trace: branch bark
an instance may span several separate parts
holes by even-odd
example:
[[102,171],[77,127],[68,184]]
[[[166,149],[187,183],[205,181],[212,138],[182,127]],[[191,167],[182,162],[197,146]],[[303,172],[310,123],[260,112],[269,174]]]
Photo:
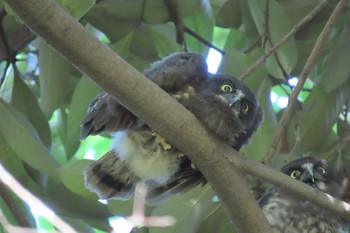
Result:
[[284,112],[280,120],[278,125],[277,132],[272,143],[269,151],[264,157],[262,161],[266,164],[270,162],[274,155],[283,134],[287,128],[290,119],[294,110],[295,103],[298,96],[304,85],[309,73],[319,56],[322,48],[336,21],[346,7],[348,0],[340,0],[328,20],[322,31],[318,37],[316,42],[305,64],[303,69],[298,78],[298,82],[289,99],[287,107]]
[[310,12],[299,22],[295,25],[293,26],[292,30],[288,33],[277,43],[268,51],[263,55],[253,64],[245,70],[243,74],[239,78],[243,80],[248,77],[250,73],[257,69],[270,55],[276,52],[278,48],[291,38],[298,31],[318,13],[328,2],[330,0],[323,0]]
[[[181,105],[123,60],[110,49],[88,34],[81,25],[63,10],[52,0],[5,0],[24,22],[29,25],[31,29],[43,38],[71,62],[108,92],[118,98],[120,102],[141,118],[170,142],[186,154],[203,173],[211,185],[217,192],[229,217],[240,232],[249,233],[266,233],[271,231],[257,204],[244,182],[242,171],[246,171],[264,180],[288,189],[297,195],[308,200],[350,220],[350,205],[334,199],[330,200],[329,196],[307,185],[292,179],[281,173],[243,156],[215,137],[208,133],[199,121]],[[92,57],[90,51],[94,52]]]
[[37,34],[45,40],[79,69],[97,83],[109,93],[117,97],[120,102],[143,120],[189,157],[203,173],[216,191],[227,213],[239,232],[250,233],[266,233],[272,232],[265,218],[246,185],[243,177],[239,168],[227,162],[224,155],[230,153],[240,156],[237,152],[207,132],[200,122],[180,104],[157,86],[146,78],[134,68],[128,64],[110,49],[95,38],[91,37],[80,24],[52,0],[8,0],[7,2],[20,18]]

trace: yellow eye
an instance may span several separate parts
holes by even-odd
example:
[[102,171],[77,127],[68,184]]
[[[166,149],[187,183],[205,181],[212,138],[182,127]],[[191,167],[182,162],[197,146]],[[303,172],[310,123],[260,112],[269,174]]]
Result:
[[295,178],[299,177],[301,173],[300,172],[299,170],[295,170],[291,172],[290,176],[295,179]]
[[221,86],[221,90],[224,92],[232,92],[233,91],[233,87],[232,86],[228,84],[225,84]]
[[317,168],[318,172],[322,173],[322,174],[326,173],[326,169],[323,167],[321,166]]
[[242,106],[242,108],[245,114],[246,113],[249,111],[249,105],[246,103],[245,102]]

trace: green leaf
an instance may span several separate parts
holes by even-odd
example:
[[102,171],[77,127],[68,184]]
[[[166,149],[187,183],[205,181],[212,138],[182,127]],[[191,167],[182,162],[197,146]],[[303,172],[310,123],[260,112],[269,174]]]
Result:
[[152,216],[159,216],[170,215],[176,218],[177,221],[175,225],[170,227],[164,228],[151,228],[149,233],[160,233],[158,232],[167,233],[192,233],[197,232],[200,224],[205,216],[214,209],[215,209],[218,204],[213,202],[214,192],[208,185],[203,187],[198,187],[185,194],[175,196],[162,205],[155,207],[152,211]]
[[225,2],[221,8],[219,13],[223,22],[229,26],[233,28],[238,28],[242,23],[242,17],[240,7],[240,1],[238,0],[229,0]]
[[[92,218],[90,219],[84,219],[84,222],[88,224],[88,225],[93,227],[98,229],[93,230],[95,230],[95,233],[99,233],[112,232],[112,228],[109,223],[108,219],[106,218],[98,219]],[[99,229],[103,230],[104,231],[99,231],[98,228]]]
[[[292,25],[290,23],[288,19],[288,15],[285,14],[282,8],[279,3],[274,0],[269,1],[268,23],[269,35],[272,42],[274,45],[278,42],[292,29]],[[292,38],[287,41],[277,50],[277,54],[280,61],[285,71],[290,74],[296,64],[298,56],[297,51],[295,40]],[[254,0],[249,0],[249,6],[257,28],[261,36],[266,34],[265,24],[265,13],[266,1]],[[284,79],[283,74],[278,66],[275,56],[270,56],[267,60],[267,68],[270,74],[278,78]],[[266,42],[266,51],[271,48],[271,44],[268,42]]]
[[[292,73],[292,76],[298,76],[301,72],[304,67],[307,60],[315,44],[315,41],[305,40],[301,40],[297,41],[297,46],[299,57],[298,61]],[[320,50],[320,54],[321,55],[316,58],[316,62],[317,62],[323,58],[332,48],[333,50],[333,46],[329,44],[324,44]]]
[[246,37],[247,36],[243,34],[238,30],[234,29],[230,29],[226,42],[224,47],[226,53],[226,50],[230,50],[232,49],[236,50],[243,51],[247,48],[251,47],[251,45],[255,42],[250,39]]
[[38,40],[39,56],[39,61],[40,73],[39,77],[40,83],[40,98],[41,102],[40,103],[43,110],[46,115],[49,116],[58,108],[63,107],[67,103],[69,95],[70,87],[70,69],[71,65],[66,60],[44,41],[41,39]]
[[[76,87],[73,94],[71,103],[69,107],[69,112],[67,120],[66,128],[67,134],[67,139],[65,145],[68,157],[72,156],[73,148],[80,143],[80,138],[81,124],[83,120],[87,113],[88,106],[91,102],[97,95],[97,94],[101,92],[101,88],[99,87],[87,77],[81,78]],[[73,147],[70,150],[69,147]]]
[[[234,49],[226,49],[227,46],[231,46],[229,42],[225,45],[225,51],[226,51],[225,55],[222,59],[222,62],[220,68],[220,72],[232,75],[236,77],[240,77],[242,73],[262,55],[262,49],[257,49],[248,54],[238,51]],[[267,77],[267,72],[265,66],[260,66],[247,77],[247,80],[254,80],[259,83],[260,82]]]
[[[17,180],[28,189],[32,189],[33,183],[26,172],[21,160],[13,151],[12,149],[8,147],[2,135],[0,133],[0,164]],[[13,205],[11,209],[18,208],[20,212],[25,218],[32,227],[36,226],[35,225],[35,221],[29,209],[27,204],[24,203],[7,188],[5,188],[4,184],[0,183],[0,207],[11,223],[17,225],[19,224],[14,216],[12,212],[8,207],[8,204]]]
[[340,37],[337,42],[335,49],[331,53],[329,57],[324,71],[320,77],[321,83],[325,89],[328,93],[332,92],[332,91],[345,83],[349,79],[350,75],[350,66],[348,60],[350,52],[350,45],[349,41],[350,35],[350,26],[347,26],[342,33]]
[[[88,12],[84,19],[85,20],[92,25],[97,28],[105,34],[112,43],[116,42],[124,38],[125,37],[139,26],[139,25],[138,21],[134,21],[122,20],[118,18],[119,17],[113,15],[107,14],[101,9],[100,10],[96,7],[106,1],[103,1],[92,8],[92,10]],[[118,30],[115,29],[117,28]]]
[[73,193],[62,184],[62,183],[49,179],[46,185],[44,194],[40,195],[41,199],[45,201],[45,203],[57,213],[61,215],[80,218],[92,218],[101,219],[106,218],[111,216],[110,212],[108,211],[107,206],[97,201],[97,197],[95,200]]
[[162,34],[151,28],[150,29],[150,34],[153,39],[156,49],[160,57],[165,57],[172,53],[176,51],[182,51],[183,49],[181,45],[177,44],[174,40],[174,39],[169,38]]
[[73,17],[78,20],[82,17],[94,6],[95,2],[95,0],[59,0],[59,1],[64,8],[68,10]]
[[119,216],[129,216],[132,214],[133,208],[133,199],[131,199],[127,201],[117,200],[112,200],[108,202],[108,208],[114,216],[118,215]]
[[38,135],[35,130],[25,118],[15,109],[0,99],[0,113],[1,117],[0,126],[0,132],[3,136],[7,144],[17,155],[31,166],[36,169],[40,171],[53,177],[55,177],[55,170],[58,166],[57,162],[53,158],[42,143]]
[[260,39],[259,38],[259,34],[255,25],[253,17],[249,7],[248,1],[246,0],[240,0],[240,10],[242,15],[243,25],[242,29],[243,29],[245,35],[247,35],[247,36],[255,39],[256,40]]
[[13,89],[12,94],[12,100],[11,102],[14,107],[23,114],[36,130],[40,137],[43,143],[49,148],[51,147],[51,134],[50,129],[47,118],[41,109],[36,98],[28,86],[24,82],[17,72],[15,72],[14,79]]
[[269,150],[277,128],[277,121],[275,112],[274,112],[270,98],[272,83],[269,78],[265,78],[260,82],[253,82],[256,80],[248,79],[249,83],[246,84],[251,88],[253,84],[259,87],[258,93],[256,96],[264,111],[264,119],[262,124],[260,128],[255,132],[250,140],[249,144],[243,148],[244,152],[251,158],[257,160],[261,160],[268,151]]
[[319,4],[319,0],[307,0],[309,1],[301,0],[294,0],[292,1],[279,1],[279,3],[283,9],[283,10],[288,17],[291,24],[291,25],[295,25],[296,24],[303,18],[312,10],[316,7],[315,6]]
[[[296,113],[293,117],[289,125],[288,136],[289,145],[292,149],[296,144],[298,150],[305,153],[310,151],[317,150],[320,146],[324,144],[334,124],[337,120],[345,102],[349,98],[350,90],[350,83],[346,82],[345,84],[337,88],[330,93],[327,93],[322,84],[314,87],[311,93],[303,105],[303,110]],[[299,129],[296,135],[295,129]],[[295,141],[297,137],[299,137],[299,141]]]
[[61,218],[78,232],[91,233],[95,233],[94,229],[90,226],[86,224],[83,220],[84,219],[80,219],[65,217],[65,216]]
[[[208,1],[202,0],[201,5],[195,10],[193,12],[190,17],[184,19],[183,21],[186,26],[199,36],[209,42],[212,42],[213,35],[214,17],[212,14],[211,7]],[[197,39],[192,36],[185,34],[186,42],[189,48],[193,52],[198,52],[204,54],[208,52],[209,48]]]
[[[143,2],[138,0],[121,0],[117,1],[111,0],[104,0],[95,5],[92,10],[97,17],[114,17],[124,21],[141,21],[152,24],[163,23],[171,20],[167,9],[162,1],[147,1]],[[199,0],[178,0],[177,3],[178,5],[179,13],[182,17],[186,17],[190,15],[198,8],[199,4],[203,1]]]
[[112,50],[114,50],[120,56],[125,59],[127,58],[129,54],[129,50],[132,43],[132,41],[134,37],[134,31],[131,31],[130,33],[126,35],[123,39],[119,40],[118,42],[113,44],[110,46]]
[[84,187],[84,180],[83,171],[87,166],[91,165],[93,161],[89,160],[79,160],[68,164],[58,169],[58,174],[60,179],[65,186],[71,191],[75,193],[91,199],[96,199],[96,194],[93,193],[88,190]]
[[208,214],[202,222],[197,232],[206,233],[213,233],[211,232],[220,233],[236,233],[234,227],[229,220],[226,214],[221,205],[218,205],[213,211]]

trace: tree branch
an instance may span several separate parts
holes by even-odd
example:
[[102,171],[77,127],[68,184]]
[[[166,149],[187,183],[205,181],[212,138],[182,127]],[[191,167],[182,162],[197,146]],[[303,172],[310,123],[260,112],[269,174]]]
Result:
[[189,28],[185,26],[184,27],[185,32],[189,34],[205,45],[206,45],[210,48],[215,49],[215,50],[223,55],[225,55],[225,51],[222,50],[208,41],[204,39],[204,38],[197,34]]
[[[272,231],[258,205],[251,194],[238,167],[232,165],[224,158],[224,154],[231,153],[240,156],[237,152],[233,152],[233,149],[209,133],[199,121],[184,107],[122,59],[105,45],[85,31],[84,27],[80,24],[52,0],[8,0],[7,2],[23,21],[36,33],[44,39],[78,68],[97,83],[109,93],[117,97],[119,101],[136,115],[142,118],[145,122],[188,156],[201,171],[217,192],[226,212],[239,231],[243,233],[268,233]],[[90,56],[93,50],[94,55]]]
[[318,13],[326,4],[330,0],[323,0],[308,14],[299,22],[295,25],[293,27],[291,31],[287,34],[277,43],[268,51],[262,56],[253,64],[245,70],[245,72],[241,75],[240,79],[244,80],[244,79],[248,77],[250,73],[257,69],[271,54],[275,53],[278,48],[284,43],[287,41],[298,31]]
[[[34,196],[17,181],[10,173],[5,170],[1,164],[0,165],[0,181],[2,182],[11,190],[21,199],[26,203],[30,203],[37,206],[45,207],[45,206],[39,199]],[[65,233],[77,233],[74,229],[67,224],[60,218],[56,215],[53,215],[52,218],[51,222],[60,232]],[[2,219],[5,220],[6,222],[6,219]]]
[[[271,231],[258,206],[244,183],[241,171],[246,171],[266,181],[290,190],[297,195],[308,200],[350,220],[349,204],[331,198],[326,194],[307,185],[243,156],[205,130],[204,126],[189,112],[181,105],[128,64],[112,51],[96,39],[91,37],[78,22],[60,8],[54,1],[42,0],[5,0],[15,12],[38,34],[51,44],[69,60],[111,94],[117,97],[119,101],[133,112],[188,156],[203,173],[211,185],[217,192],[225,210],[237,228],[239,232],[250,233],[266,233]],[[91,56],[91,51],[94,51],[94,56]],[[148,105],[144,103],[153,103]]]
[[8,208],[12,213],[14,217],[17,221],[20,226],[25,227],[30,227],[30,225],[26,218],[23,214],[21,209],[19,208],[11,197],[9,193],[7,188],[1,183],[0,184],[0,195],[1,199],[5,202]]
[[288,105],[283,114],[279,122],[276,135],[271,145],[269,152],[264,156],[263,161],[266,164],[270,162],[274,155],[277,148],[282,135],[285,132],[294,109],[295,103],[298,96],[303,87],[308,75],[320,54],[322,48],[335,23],[337,19],[341,14],[344,10],[347,4],[348,0],[340,0],[331,15],[322,31],[317,40],[305,64],[303,69],[298,78],[298,82],[288,101]]
[[179,10],[178,5],[176,0],[163,0],[164,3],[169,13],[170,17],[174,24],[176,29],[176,40],[178,44],[183,45],[187,50],[184,36],[184,27]]

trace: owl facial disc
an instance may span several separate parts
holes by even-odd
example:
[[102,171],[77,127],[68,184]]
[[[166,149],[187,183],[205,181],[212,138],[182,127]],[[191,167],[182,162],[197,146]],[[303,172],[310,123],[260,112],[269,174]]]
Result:
[[324,184],[325,179],[322,174],[319,173],[312,163],[306,163],[302,165],[303,170],[299,178],[299,180],[313,187],[315,187],[323,191],[325,191],[325,182]]

